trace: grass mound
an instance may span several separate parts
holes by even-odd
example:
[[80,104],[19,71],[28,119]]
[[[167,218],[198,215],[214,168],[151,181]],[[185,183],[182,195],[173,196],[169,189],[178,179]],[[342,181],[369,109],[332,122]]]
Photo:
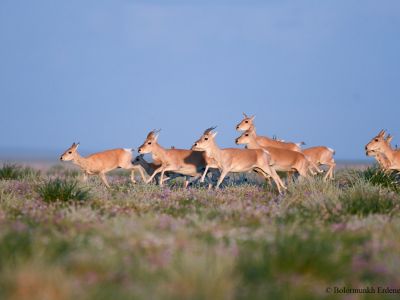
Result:
[[372,185],[384,187],[388,188],[396,192],[400,192],[400,178],[399,173],[395,172],[385,172],[381,169],[377,167],[371,167],[361,172],[361,178],[362,178],[371,183]]
[[40,172],[31,168],[27,167],[23,167],[19,165],[15,164],[4,164],[0,169],[0,180],[14,180],[23,179],[29,177],[38,177],[40,174]]
[[84,189],[79,187],[77,181],[73,180],[63,180],[58,178],[56,179],[51,179],[43,183],[37,187],[37,191],[40,196],[42,200],[48,203],[62,201],[60,202],[77,201],[84,201],[89,199],[90,193],[88,189]]
[[343,194],[340,198],[345,212],[351,215],[355,215],[366,216],[370,214],[385,214],[392,213],[394,209],[398,209],[400,202],[400,197],[396,194],[387,189],[383,189],[368,182],[360,180],[361,181],[357,182]]

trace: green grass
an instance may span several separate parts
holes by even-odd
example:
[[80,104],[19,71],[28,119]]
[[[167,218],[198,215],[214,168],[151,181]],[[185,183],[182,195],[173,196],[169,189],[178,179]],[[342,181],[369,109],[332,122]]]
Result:
[[73,180],[68,180],[56,178],[57,179],[51,179],[40,184],[37,188],[37,192],[43,201],[48,203],[55,202],[81,201],[89,200],[90,194],[88,189],[80,188],[77,181]]
[[7,164],[2,165],[0,169],[0,180],[15,180],[27,178],[35,178],[40,176],[40,171],[27,167],[23,167],[19,165],[15,164],[11,164],[5,163]]
[[[373,183],[360,171],[339,171],[335,181],[325,182],[318,178],[291,183],[286,194],[280,197],[276,191],[251,178],[246,184],[242,177],[231,177],[238,182],[228,182],[223,189],[210,191],[198,185],[186,190],[177,184],[161,188],[155,185],[129,184],[118,174],[110,174],[110,180],[124,182],[107,190],[98,180],[83,186],[69,170],[55,169],[38,180],[0,180],[0,299],[264,299],[342,299],[347,295],[326,293],[326,287],[396,286],[400,279],[400,229],[399,194],[391,187]],[[359,299],[381,299],[387,295],[365,295]]]
[[370,167],[364,171],[361,171],[361,177],[372,184],[373,185],[387,188],[392,190],[396,192],[400,192],[400,176],[398,172],[394,171],[383,171],[381,168],[377,167]]
[[340,199],[342,203],[344,212],[354,215],[366,216],[370,214],[390,214],[393,212],[397,212],[400,206],[400,196],[390,191],[392,189],[382,189],[379,184],[378,186],[371,184],[368,180],[367,184],[362,181],[358,181],[341,196]]

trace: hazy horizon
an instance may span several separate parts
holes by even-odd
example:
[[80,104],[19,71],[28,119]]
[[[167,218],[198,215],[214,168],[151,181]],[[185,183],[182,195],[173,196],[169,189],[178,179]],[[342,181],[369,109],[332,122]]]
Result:
[[365,160],[364,146],[381,129],[387,129],[394,137],[393,145],[400,144],[400,128],[397,121],[400,108],[400,89],[398,84],[400,76],[400,2],[392,0],[376,1],[340,0],[336,1],[186,0],[163,1],[159,0],[67,1],[42,0],[27,2],[5,0],[0,2],[0,65],[0,96],[2,107],[0,152],[39,151],[54,153],[62,152],[74,142],[80,141],[82,154],[120,147],[139,147],[150,129],[162,128],[159,140],[164,147],[189,148],[207,127],[218,125],[217,143],[222,147],[236,147],[233,140],[240,134],[234,130],[243,113],[256,114],[255,123],[259,134],[295,142],[305,141],[307,146],[325,145],[336,149],[336,159]]

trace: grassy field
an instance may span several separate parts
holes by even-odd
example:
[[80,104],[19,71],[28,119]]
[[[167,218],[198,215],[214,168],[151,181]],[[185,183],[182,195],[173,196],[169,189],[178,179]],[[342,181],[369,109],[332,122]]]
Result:
[[[0,299],[276,299],[396,299],[400,294],[378,293],[378,288],[400,289],[400,186],[396,177],[383,174],[376,169],[360,170],[343,169],[337,173],[335,181],[326,183],[317,178],[290,184],[287,194],[279,196],[274,189],[258,182],[251,177],[247,180],[242,176],[231,178],[222,189],[209,191],[198,185],[184,191],[179,180],[164,188],[141,184],[131,185],[125,173],[114,173],[111,190],[107,190],[95,177],[87,184],[80,183],[77,171],[57,166],[44,171],[7,165],[0,168]],[[364,294],[346,294],[334,293],[334,287],[361,288],[373,287],[376,293]]]

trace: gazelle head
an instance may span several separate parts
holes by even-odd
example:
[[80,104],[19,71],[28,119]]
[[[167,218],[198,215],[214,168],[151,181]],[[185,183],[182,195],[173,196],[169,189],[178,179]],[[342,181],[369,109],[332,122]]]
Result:
[[203,134],[200,138],[200,139],[196,141],[193,145],[191,149],[195,151],[204,151],[210,147],[214,141],[214,139],[217,134],[217,132],[211,132],[217,127],[215,126],[213,127],[211,127],[205,130]]
[[132,162],[133,165],[141,165],[141,164],[144,160],[144,154],[140,154],[136,156]]
[[255,117],[255,115],[254,115],[250,117],[243,113],[244,118],[243,119],[236,127],[236,130],[240,131],[244,131],[249,130],[252,126],[253,128],[253,121]]
[[386,138],[385,140],[385,132],[386,131],[382,130],[378,133],[378,135],[371,139],[371,140],[365,147],[367,157],[368,156],[374,156],[377,154],[374,152],[381,152],[387,149],[388,144],[388,140],[391,141],[391,136],[388,136],[387,140]]
[[71,146],[71,147],[66,150],[60,157],[60,160],[63,161],[69,161],[73,160],[76,156],[78,145],[79,147],[79,142],[77,143],[74,142]]
[[245,144],[245,145],[249,144],[253,140],[254,136],[252,131],[247,130],[240,136],[235,140],[235,143],[238,145]]
[[159,135],[160,129],[158,130],[153,130],[147,135],[146,139],[142,145],[138,148],[138,153],[142,154],[151,153],[153,150],[154,145],[157,144],[157,140]]

